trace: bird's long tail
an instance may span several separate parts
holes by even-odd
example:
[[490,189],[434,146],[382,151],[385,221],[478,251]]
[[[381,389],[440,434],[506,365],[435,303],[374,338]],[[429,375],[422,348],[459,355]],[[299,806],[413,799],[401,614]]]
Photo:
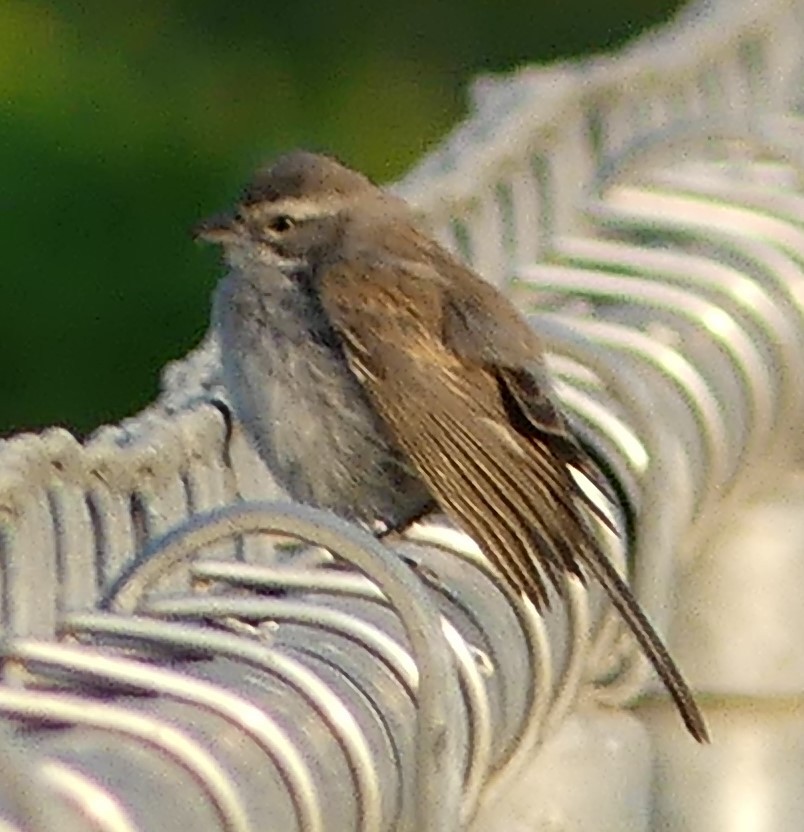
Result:
[[638,604],[628,586],[605,555],[599,551],[584,558],[584,564],[600,583],[636,639],[674,701],[689,732],[699,742],[709,742],[709,736],[706,724],[689,686],[653,627]]

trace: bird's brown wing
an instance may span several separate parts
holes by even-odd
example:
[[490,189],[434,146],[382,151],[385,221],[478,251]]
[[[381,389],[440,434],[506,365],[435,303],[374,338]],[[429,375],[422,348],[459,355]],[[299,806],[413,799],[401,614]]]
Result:
[[563,465],[558,465],[547,444],[527,442],[509,427],[499,381],[493,370],[461,356],[447,346],[442,335],[446,295],[440,282],[394,268],[372,265],[369,280],[350,264],[350,268],[335,267],[324,276],[321,286],[322,303],[345,346],[347,358],[400,449],[408,457],[440,506],[474,538],[498,570],[515,588],[523,591],[542,609],[548,605],[548,582],[563,592],[562,574],[567,571],[581,575],[574,550],[591,536],[572,500],[573,486]]
[[[454,264],[451,271],[454,279],[450,287],[444,311],[444,339],[446,344],[464,358],[493,368],[502,387],[510,419],[517,431],[535,441],[547,442],[554,453],[587,477],[607,499],[614,497],[611,486],[595,463],[570,430],[552,395],[552,387],[543,362],[541,344],[535,332],[509,301],[488,284]],[[585,494],[579,494],[589,508],[612,532],[617,533],[605,514]]]
[[525,361],[538,366],[538,344],[529,327],[503,299],[472,283],[472,274],[459,283],[402,264],[352,263],[330,268],[320,279],[320,301],[342,341],[350,365],[401,451],[406,455],[441,507],[474,539],[503,577],[516,589],[522,591],[543,611],[549,604],[548,584],[562,594],[564,572],[583,578],[582,564],[602,583],[673,696],[690,731],[699,739],[706,737],[706,729],[691,692],[627,587],[603,552],[578,502],[581,494],[568,469],[564,450],[567,442],[578,452],[547,392],[539,391]]

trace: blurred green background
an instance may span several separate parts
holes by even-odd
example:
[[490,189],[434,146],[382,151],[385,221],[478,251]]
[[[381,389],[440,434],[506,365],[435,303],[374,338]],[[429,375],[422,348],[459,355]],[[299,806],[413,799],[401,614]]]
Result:
[[160,367],[193,347],[206,328],[209,296],[219,270],[214,251],[195,247],[186,231],[195,220],[229,203],[254,165],[295,145],[328,150],[380,180],[396,179],[463,116],[465,84],[476,74],[614,48],[646,27],[666,20],[682,3],[678,0],[387,0],[373,4],[343,0],[289,2],[221,0],[0,0],[0,206],[3,273],[0,288],[0,435],[59,423],[83,434],[100,424],[132,414],[156,396]]

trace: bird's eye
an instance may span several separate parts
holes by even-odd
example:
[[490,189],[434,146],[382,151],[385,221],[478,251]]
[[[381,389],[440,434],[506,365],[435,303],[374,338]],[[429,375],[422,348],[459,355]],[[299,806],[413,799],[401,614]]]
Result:
[[286,215],[280,215],[271,219],[269,223],[269,227],[272,231],[279,232],[285,232],[294,226],[295,222],[292,218]]

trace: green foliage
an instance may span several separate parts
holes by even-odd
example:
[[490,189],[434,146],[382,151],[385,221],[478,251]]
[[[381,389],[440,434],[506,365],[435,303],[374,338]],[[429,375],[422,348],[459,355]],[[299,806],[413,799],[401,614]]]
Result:
[[219,270],[213,253],[194,248],[187,231],[194,221],[230,201],[253,165],[295,145],[327,150],[384,181],[398,177],[462,116],[463,88],[474,74],[614,47],[646,25],[664,20],[679,0],[615,0],[611,3],[456,0],[390,0],[372,5],[346,0],[289,3],[210,0],[121,0],[1,0],[0,13],[0,203],[3,274],[0,284],[0,434],[60,423],[80,432],[133,413],[156,395],[160,366],[190,349],[206,328],[209,295]]

